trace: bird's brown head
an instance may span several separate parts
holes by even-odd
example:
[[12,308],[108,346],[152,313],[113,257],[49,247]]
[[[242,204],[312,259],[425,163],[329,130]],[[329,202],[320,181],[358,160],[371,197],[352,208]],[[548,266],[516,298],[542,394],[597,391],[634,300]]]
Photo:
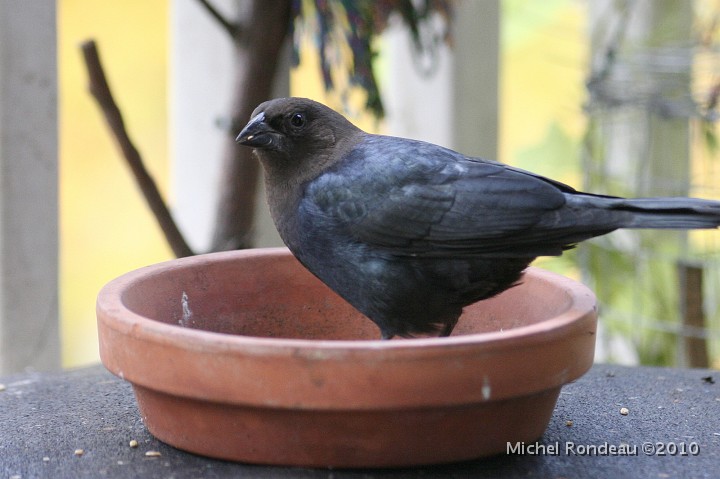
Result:
[[312,170],[324,168],[346,148],[354,144],[354,138],[363,133],[341,115],[328,107],[312,100],[295,97],[274,99],[260,104],[254,111],[249,122],[235,140],[240,144],[254,148],[256,154],[270,174],[277,173],[291,173],[296,174],[301,171],[307,174]]

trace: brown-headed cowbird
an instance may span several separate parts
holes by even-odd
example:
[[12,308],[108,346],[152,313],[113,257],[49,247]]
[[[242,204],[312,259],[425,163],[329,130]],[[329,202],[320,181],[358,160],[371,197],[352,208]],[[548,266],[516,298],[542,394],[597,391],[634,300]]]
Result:
[[517,283],[523,271],[537,256],[558,255],[578,242],[622,228],[662,228],[675,229],[714,228],[720,225],[720,202],[688,198],[654,198],[628,199],[581,193],[562,183],[499,163],[470,157],[427,142],[365,133],[332,109],[306,98],[280,98],[260,104],[236,140],[254,149],[265,170],[267,194],[272,217],[284,242],[306,268],[379,326],[383,338],[429,333],[450,334],[465,306],[497,294]]

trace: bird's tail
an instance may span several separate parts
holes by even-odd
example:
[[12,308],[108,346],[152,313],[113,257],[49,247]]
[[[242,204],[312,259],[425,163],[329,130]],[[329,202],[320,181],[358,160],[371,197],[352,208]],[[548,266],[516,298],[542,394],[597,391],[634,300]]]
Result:
[[656,229],[708,229],[720,227],[720,202],[711,200],[693,198],[671,197],[629,199],[587,195],[582,200],[606,210],[627,213],[618,216],[622,218],[619,228]]

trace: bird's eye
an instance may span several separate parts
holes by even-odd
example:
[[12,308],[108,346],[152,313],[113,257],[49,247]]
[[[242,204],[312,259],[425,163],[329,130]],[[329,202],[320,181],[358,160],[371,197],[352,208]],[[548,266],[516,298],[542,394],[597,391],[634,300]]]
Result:
[[295,113],[291,116],[290,120],[290,124],[296,128],[300,128],[304,126],[306,122],[306,118],[304,114],[300,113]]

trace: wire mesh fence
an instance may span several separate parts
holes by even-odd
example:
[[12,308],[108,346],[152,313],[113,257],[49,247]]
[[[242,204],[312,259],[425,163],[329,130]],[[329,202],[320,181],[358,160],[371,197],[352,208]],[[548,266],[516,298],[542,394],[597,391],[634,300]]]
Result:
[[[717,141],[717,98],[720,93],[720,58],[717,41],[717,23],[698,16],[703,11],[691,2],[638,0],[612,3],[595,18],[591,75],[588,81],[588,127],[584,142],[583,166],[585,189],[592,192],[620,196],[694,196],[720,200],[720,165]],[[601,299],[602,333],[599,341],[607,360],[661,365],[720,366],[720,235],[715,231],[621,231],[595,241],[577,254],[584,277]],[[716,21],[720,12],[713,12]]]

